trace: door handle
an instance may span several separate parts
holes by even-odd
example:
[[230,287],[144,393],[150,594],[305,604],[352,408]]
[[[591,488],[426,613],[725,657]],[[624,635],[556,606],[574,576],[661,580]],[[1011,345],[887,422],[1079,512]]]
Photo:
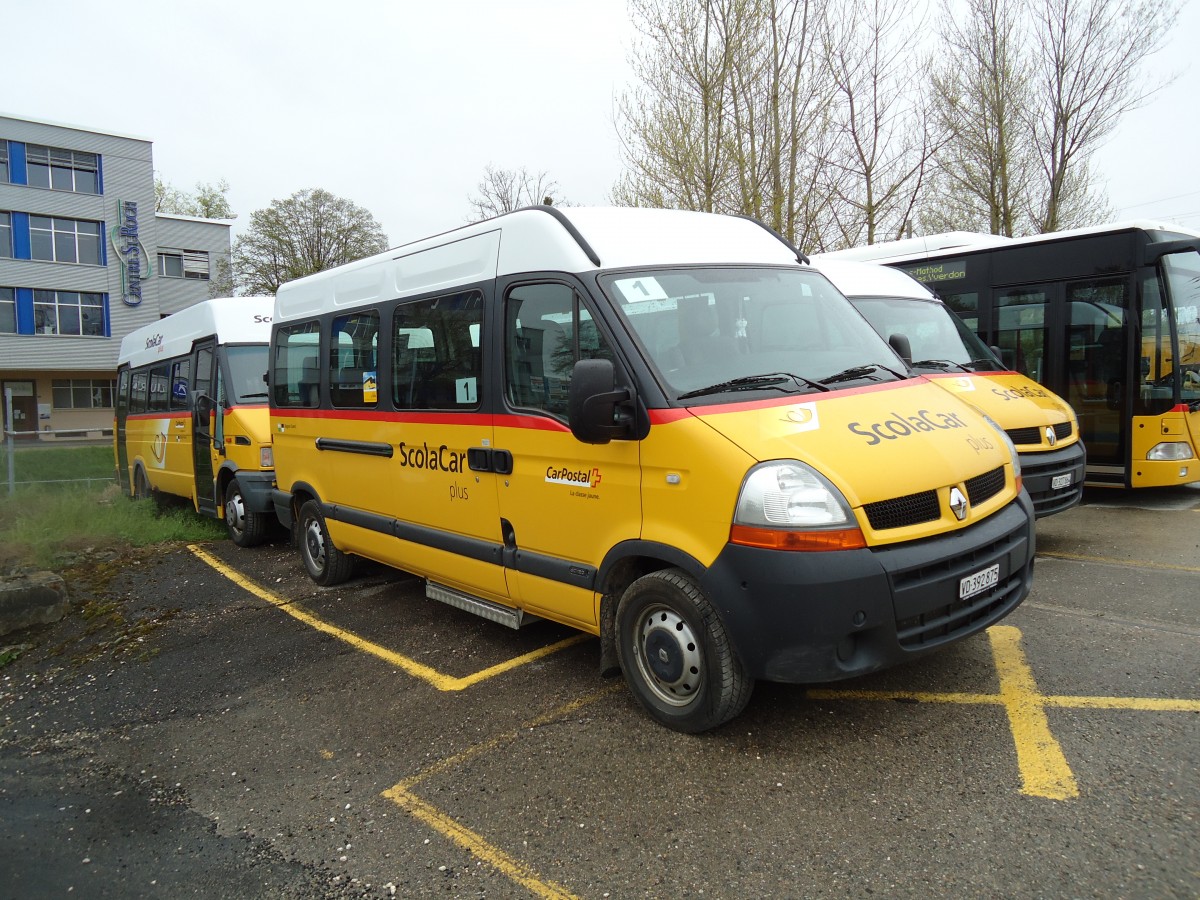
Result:
[[511,474],[513,470],[513,457],[510,451],[492,448],[480,447],[478,448],[468,448],[467,455],[468,466],[470,470],[480,472],[491,472],[502,475]]

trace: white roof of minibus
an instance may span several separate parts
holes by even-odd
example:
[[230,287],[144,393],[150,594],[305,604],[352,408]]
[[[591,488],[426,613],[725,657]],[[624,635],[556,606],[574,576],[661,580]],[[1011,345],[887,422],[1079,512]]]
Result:
[[[275,320],[286,321],[340,307],[352,306],[477,282],[503,275],[527,272],[581,272],[599,269],[689,264],[748,264],[797,265],[795,252],[756,222],[738,217],[677,210],[633,208],[554,207],[521,210],[395,248],[376,255],[281,285],[276,298]],[[564,217],[594,252],[600,263],[594,262],[557,216]]]
[[878,263],[827,257],[823,255],[815,255],[811,257],[812,266],[826,276],[840,292],[848,297],[894,297],[930,300],[937,299],[935,295],[923,285],[904,272]]
[[963,252],[1002,246],[1014,246],[1126,230],[1141,230],[1179,233],[1191,237],[1200,237],[1200,231],[1169,223],[1147,220],[1129,220],[1118,222],[1014,238],[998,235],[958,231],[873,244],[823,254],[823,258],[831,258],[889,263],[924,258],[932,254],[956,250]]
[[210,299],[194,305],[133,331],[122,339],[118,364],[135,367],[187,353],[195,340],[215,335],[218,343],[269,343],[274,298],[254,296]]

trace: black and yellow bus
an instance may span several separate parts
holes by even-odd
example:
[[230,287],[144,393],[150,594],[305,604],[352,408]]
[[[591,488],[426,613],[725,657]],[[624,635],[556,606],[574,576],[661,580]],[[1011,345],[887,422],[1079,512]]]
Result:
[[1146,222],[1130,222],[1015,239],[961,232],[904,240],[848,250],[828,256],[876,261],[900,268],[933,289],[988,344],[999,349],[1003,363],[1067,399],[1076,412],[1087,451],[1088,484],[1130,487],[1165,486],[1200,481],[1200,233],[1180,227]]

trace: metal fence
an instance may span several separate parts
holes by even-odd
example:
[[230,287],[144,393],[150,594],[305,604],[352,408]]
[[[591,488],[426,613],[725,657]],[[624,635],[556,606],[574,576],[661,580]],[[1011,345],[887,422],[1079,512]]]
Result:
[[[31,449],[35,443],[47,448],[61,444],[64,439],[89,439],[91,435],[96,435],[100,438],[112,438],[113,428],[16,431],[13,427],[11,393],[10,389],[5,389],[5,419],[3,433],[7,475],[8,494],[12,495],[18,485],[87,483],[99,481],[115,481],[115,473],[103,477],[99,476],[64,479],[20,481],[16,480],[15,456],[19,445],[23,449]],[[51,437],[52,441],[44,440]]]

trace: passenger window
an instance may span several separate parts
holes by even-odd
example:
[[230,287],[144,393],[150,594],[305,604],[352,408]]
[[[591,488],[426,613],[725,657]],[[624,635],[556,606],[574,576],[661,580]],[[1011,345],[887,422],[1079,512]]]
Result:
[[320,403],[320,375],[319,352],[320,327],[318,322],[313,321],[280,328],[276,336],[273,357],[272,387],[275,405],[281,407],[316,408]]
[[168,366],[164,364],[150,370],[149,383],[150,388],[149,395],[148,410],[152,412],[167,411],[169,403],[169,375]]
[[590,312],[581,304],[576,290],[565,284],[521,285],[508,293],[505,310],[505,353],[506,393],[509,403],[515,407],[539,409],[565,419],[570,379],[575,362],[581,359],[614,359],[614,354],[600,332]]
[[190,383],[190,359],[180,359],[172,364],[170,408],[174,410],[186,410],[188,406],[188,395]]
[[129,406],[129,414],[145,413],[147,406],[148,384],[148,371],[143,370],[132,373],[131,384]]
[[482,374],[481,333],[483,295],[477,291],[467,291],[446,296],[404,303],[397,306],[394,315],[392,372],[393,400],[397,409],[476,409],[479,404],[479,382]]
[[379,314],[373,310],[335,318],[331,329],[329,376],[331,402],[333,406],[345,408],[374,408],[377,404],[377,355],[379,324]]

